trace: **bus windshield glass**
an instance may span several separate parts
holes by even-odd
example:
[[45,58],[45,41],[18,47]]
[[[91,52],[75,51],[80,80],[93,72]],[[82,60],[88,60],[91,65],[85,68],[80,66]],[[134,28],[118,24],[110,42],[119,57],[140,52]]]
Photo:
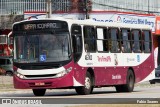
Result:
[[15,33],[15,37],[14,39],[15,47],[15,54],[14,61],[20,63],[33,63],[50,62],[56,62],[65,61],[70,59],[70,55],[69,40],[69,33],[57,33],[55,34],[47,32],[45,34],[44,31],[41,35],[41,33],[37,34],[26,34],[28,35],[21,34],[17,34],[17,37]]

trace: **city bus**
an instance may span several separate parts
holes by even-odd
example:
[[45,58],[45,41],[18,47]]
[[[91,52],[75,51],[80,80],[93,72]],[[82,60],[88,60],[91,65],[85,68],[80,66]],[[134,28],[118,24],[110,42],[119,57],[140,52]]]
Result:
[[117,92],[132,92],[134,89],[134,84],[150,80],[155,77],[153,48],[152,35],[151,29],[148,25],[125,24],[120,23],[96,22],[90,19],[86,20],[78,20],[58,18],[50,18],[46,19],[40,19],[28,20],[17,22],[13,24],[13,35],[14,53],[13,57],[14,73],[14,87],[17,89],[32,89],[34,96],[44,96],[46,92],[46,89],[75,89],[78,94],[82,95],[91,94],[94,88],[105,87],[111,86],[115,88]]

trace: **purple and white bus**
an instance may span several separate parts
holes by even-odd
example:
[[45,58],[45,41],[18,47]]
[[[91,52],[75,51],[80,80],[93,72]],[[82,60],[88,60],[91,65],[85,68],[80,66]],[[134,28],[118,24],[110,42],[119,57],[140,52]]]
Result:
[[132,92],[134,88],[134,84],[137,83],[150,80],[155,77],[153,49],[152,48],[152,37],[151,28],[146,25],[127,24],[117,23],[97,22],[90,20],[78,20],[55,18],[53,19],[39,19],[16,22],[13,26],[14,57],[13,59],[14,69],[14,87],[18,89],[32,89],[35,96],[41,96],[45,95],[46,89],[59,89],[74,88],[78,94],[84,94],[84,95],[92,93],[93,88],[99,87],[114,86],[118,92]]

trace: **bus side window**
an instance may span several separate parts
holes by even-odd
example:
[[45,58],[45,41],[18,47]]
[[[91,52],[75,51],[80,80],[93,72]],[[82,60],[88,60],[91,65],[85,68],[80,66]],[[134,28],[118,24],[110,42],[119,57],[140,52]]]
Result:
[[95,52],[96,50],[96,42],[95,31],[94,27],[90,26],[85,26],[83,27],[84,33],[84,42],[85,52]]
[[104,51],[109,52],[109,43],[108,30],[106,28],[102,31],[104,31],[104,39],[103,43]]
[[108,52],[109,51],[108,44],[107,31],[107,29],[105,28],[99,27],[96,29],[97,35],[97,48],[98,52]]
[[122,52],[126,53],[130,53],[131,52],[130,39],[130,30],[128,29],[121,29],[122,40],[121,47]]
[[141,49],[140,51],[141,47],[141,36],[140,38],[141,35],[140,30],[132,30],[132,51],[136,53],[141,53]]
[[116,28],[110,28],[109,31],[109,35],[111,39],[111,52],[113,53],[116,52],[114,53],[120,52],[120,43],[119,30]]
[[144,52],[147,53],[151,52],[151,44],[152,46],[151,37],[151,32],[146,30],[145,31],[144,29],[143,34],[144,38],[143,36],[144,41],[143,44],[144,42],[143,46],[144,44]]

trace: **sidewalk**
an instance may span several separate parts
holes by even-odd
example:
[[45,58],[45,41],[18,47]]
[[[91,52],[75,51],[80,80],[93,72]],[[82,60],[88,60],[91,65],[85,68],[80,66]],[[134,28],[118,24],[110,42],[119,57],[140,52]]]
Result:
[[11,76],[0,76],[0,92],[3,91],[10,91],[15,90],[13,86],[13,77]]
[[11,76],[1,76],[0,74],[0,84],[13,84],[13,77]]

